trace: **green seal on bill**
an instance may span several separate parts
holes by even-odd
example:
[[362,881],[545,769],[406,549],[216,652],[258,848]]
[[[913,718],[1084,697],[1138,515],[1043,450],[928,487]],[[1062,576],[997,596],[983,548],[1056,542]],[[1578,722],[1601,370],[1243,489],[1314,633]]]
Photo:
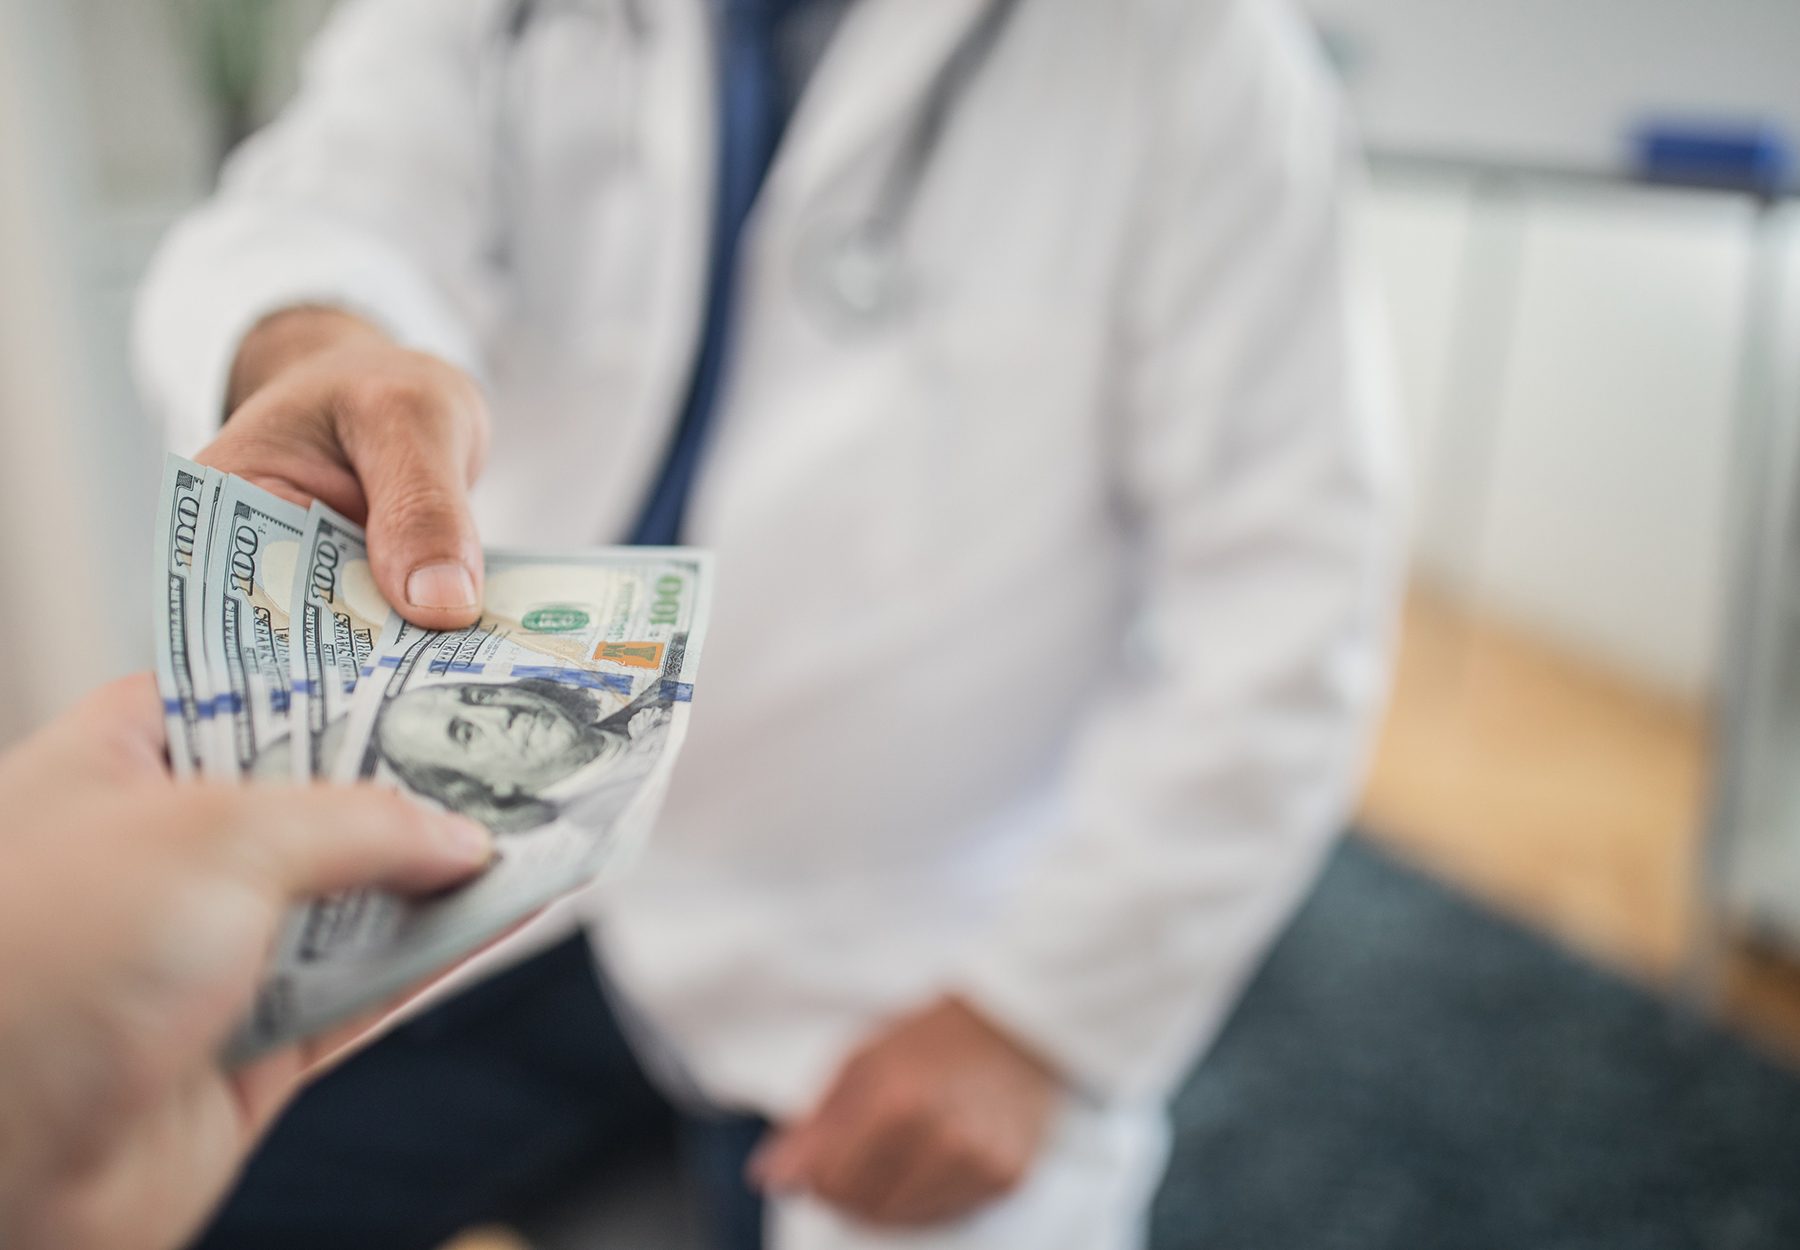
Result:
[[550,605],[533,609],[524,615],[521,623],[527,630],[538,633],[568,633],[585,629],[590,623],[590,615],[583,609],[569,605]]

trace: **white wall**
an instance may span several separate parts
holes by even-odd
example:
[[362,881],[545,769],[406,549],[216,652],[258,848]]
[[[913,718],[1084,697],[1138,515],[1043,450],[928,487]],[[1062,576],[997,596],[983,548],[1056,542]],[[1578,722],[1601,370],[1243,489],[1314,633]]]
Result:
[[[1704,697],[1715,688],[1727,575],[1727,496],[1752,234],[1747,204],[1733,197],[1500,182],[1388,175],[1379,180],[1372,220],[1395,323],[1419,477],[1418,566],[1482,606],[1677,696]],[[1800,5],[1790,0],[1301,0],[1339,56],[1361,130],[1375,150],[1595,171],[1625,171],[1632,127],[1652,115],[1772,120],[1800,140]]]
[[1486,608],[1674,695],[1699,698],[1713,689],[1727,587],[1726,515],[1754,225],[1749,201],[1719,194],[1524,182],[1480,188],[1471,177],[1390,174],[1376,181],[1370,231],[1388,288],[1419,479],[1416,561],[1425,572]]
[[107,525],[105,489],[85,472],[93,395],[84,384],[86,353],[76,272],[77,236],[70,228],[73,176],[64,158],[68,139],[55,120],[68,116],[56,88],[54,55],[61,45],[44,12],[22,0],[0,0],[0,447],[0,584],[6,588],[0,630],[0,742],[9,741],[118,669],[115,636],[143,632],[147,600],[117,586],[112,564],[100,555]]
[[[127,345],[131,297],[156,241],[178,213],[205,193],[215,160],[213,127],[165,0],[0,0],[0,447],[0,582],[14,611],[0,615],[0,654],[30,660],[0,665],[0,744],[18,735],[98,682],[150,664],[150,521],[160,474],[159,438],[142,415],[128,371]],[[267,104],[273,110],[291,90],[298,48],[321,21],[332,0],[284,0],[278,9]]]
[[1577,197],[1531,211],[1516,307],[1517,327],[1503,395],[1480,577],[1495,606],[1506,615],[1538,621],[1683,695],[1700,695],[1713,687],[1725,594],[1725,515],[1751,244],[1751,207],[1722,197],[1636,192],[1623,205],[1615,195]]
[[1631,126],[1648,114],[1773,118],[1782,123],[1790,138],[1800,141],[1800,5],[1792,0],[1300,0],[1342,55],[1355,106],[1369,140],[1380,149],[1616,170],[1628,152],[1625,140]]

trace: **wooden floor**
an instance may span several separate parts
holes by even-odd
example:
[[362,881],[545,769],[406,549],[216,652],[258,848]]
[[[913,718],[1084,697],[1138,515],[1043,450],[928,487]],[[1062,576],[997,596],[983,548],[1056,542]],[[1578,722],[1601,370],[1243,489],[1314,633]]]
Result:
[[[1706,723],[1700,709],[1662,698],[1522,633],[1469,616],[1429,593],[1416,590],[1409,600],[1395,691],[1362,805],[1361,824],[1378,841],[1427,870],[1604,964],[1657,988],[1672,991],[1688,964],[1696,929],[1696,862],[1708,764]],[[1718,1011],[1764,1048],[1800,1063],[1800,971],[1781,957],[1732,945],[1715,982]]]

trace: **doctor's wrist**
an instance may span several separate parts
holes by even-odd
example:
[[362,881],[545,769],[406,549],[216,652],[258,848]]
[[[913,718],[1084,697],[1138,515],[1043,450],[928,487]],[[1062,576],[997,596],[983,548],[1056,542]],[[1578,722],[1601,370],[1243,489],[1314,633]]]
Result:
[[247,399],[275,377],[296,363],[351,340],[362,339],[381,342],[391,342],[382,330],[362,318],[336,307],[301,305],[271,313],[258,322],[242,338],[229,377],[224,415],[228,419]]

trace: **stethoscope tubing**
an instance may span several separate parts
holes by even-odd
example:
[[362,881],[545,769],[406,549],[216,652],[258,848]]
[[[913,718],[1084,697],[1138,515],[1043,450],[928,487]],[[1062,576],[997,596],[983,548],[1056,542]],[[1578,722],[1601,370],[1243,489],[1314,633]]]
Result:
[[[903,290],[901,240],[949,121],[996,45],[1019,0],[989,0],[933,78],[877,188],[868,210],[854,223],[802,244],[797,257],[799,285],[824,295],[836,311],[827,318],[842,324],[864,325],[883,320],[897,310]],[[591,10],[593,0],[512,0],[499,26],[500,66],[493,88],[497,181],[504,182],[507,162],[503,160],[510,133],[510,61],[534,20],[546,8],[560,4]],[[649,38],[650,26],[636,0],[612,0],[608,7],[620,11],[635,38]],[[498,202],[504,205],[504,187],[497,188]],[[504,242],[496,243],[496,254],[504,254]]]

